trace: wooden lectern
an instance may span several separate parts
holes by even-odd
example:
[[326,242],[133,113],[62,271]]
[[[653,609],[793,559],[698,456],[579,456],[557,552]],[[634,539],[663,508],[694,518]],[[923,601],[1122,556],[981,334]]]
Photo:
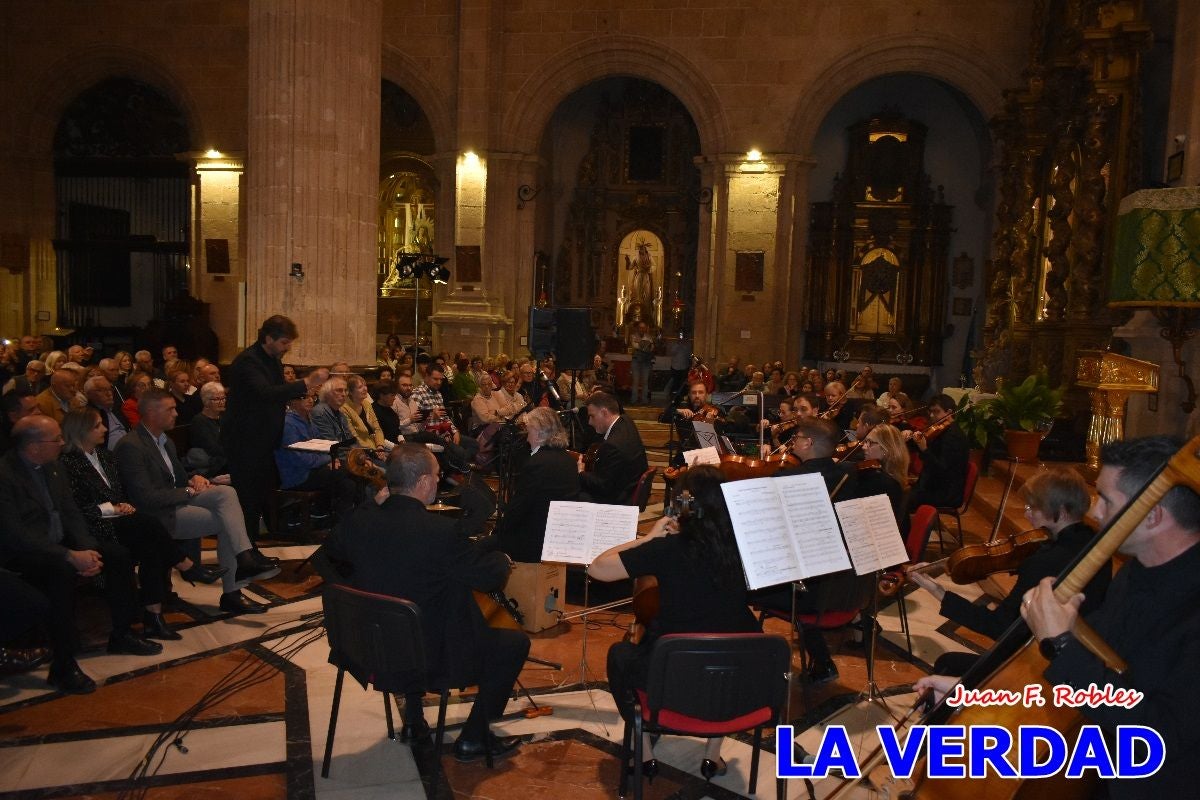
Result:
[[1086,447],[1086,470],[1093,481],[1100,468],[1100,449],[1107,443],[1123,439],[1125,410],[1127,399],[1132,392],[1158,392],[1159,365],[1106,351],[1077,351],[1076,385],[1090,389],[1092,416]]

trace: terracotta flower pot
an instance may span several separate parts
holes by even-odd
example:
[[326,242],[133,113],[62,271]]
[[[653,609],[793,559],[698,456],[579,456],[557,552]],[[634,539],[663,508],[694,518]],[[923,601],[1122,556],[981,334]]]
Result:
[[1005,429],[1004,436],[1006,445],[1009,456],[1023,462],[1036,462],[1038,458],[1038,453],[1043,434],[1036,431],[1032,432],[1028,431]]

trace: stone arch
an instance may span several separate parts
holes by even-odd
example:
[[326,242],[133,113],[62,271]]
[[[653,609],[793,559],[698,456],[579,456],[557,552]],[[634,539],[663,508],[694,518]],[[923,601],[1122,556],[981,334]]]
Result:
[[417,101],[429,122],[433,132],[436,149],[440,152],[454,149],[455,139],[455,127],[449,110],[442,99],[446,93],[427,80],[417,62],[392,45],[385,45],[382,54],[381,77],[406,91]]
[[810,154],[819,126],[836,103],[852,90],[871,79],[897,73],[914,73],[939,80],[963,93],[975,106],[985,121],[1001,111],[1004,85],[996,80],[1007,72],[1001,64],[964,43],[943,35],[905,34],[883,37],[858,45],[828,66],[811,84],[813,90],[802,97],[787,130],[787,146],[793,153]]
[[545,127],[554,111],[565,98],[584,85],[607,77],[635,77],[655,82],[674,94],[689,112],[698,130],[702,153],[720,153],[729,139],[729,127],[721,101],[707,78],[683,55],[650,38],[625,35],[608,35],[568,47],[555,54],[524,82],[504,115],[495,150],[530,153],[536,152]]
[[43,80],[35,82],[28,96],[30,121],[26,141],[20,144],[26,152],[49,154],[52,149],[55,131],[66,107],[81,93],[106,78],[127,77],[149,84],[160,91],[178,107],[184,115],[193,147],[203,147],[206,140],[198,107],[174,73],[162,63],[141,51],[108,45],[98,45],[73,51],[69,57],[62,58],[48,69]]

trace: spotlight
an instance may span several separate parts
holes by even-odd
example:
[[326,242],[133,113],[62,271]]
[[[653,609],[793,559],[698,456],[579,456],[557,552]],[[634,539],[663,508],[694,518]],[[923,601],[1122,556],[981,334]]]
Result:
[[450,272],[448,268],[439,265],[431,267],[430,272],[430,277],[433,283],[443,285],[447,283],[450,276]]
[[416,271],[415,266],[419,258],[418,254],[401,253],[397,255],[397,270],[401,278],[406,279],[414,276]]

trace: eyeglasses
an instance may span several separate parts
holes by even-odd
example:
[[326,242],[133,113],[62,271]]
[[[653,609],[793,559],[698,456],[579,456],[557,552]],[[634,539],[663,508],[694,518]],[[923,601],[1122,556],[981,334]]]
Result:
[[61,434],[55,438],[49,439],[40,439],[35,441],[35,443],[42,444],[46,443],[57,444],[65,444],[65,439]]

